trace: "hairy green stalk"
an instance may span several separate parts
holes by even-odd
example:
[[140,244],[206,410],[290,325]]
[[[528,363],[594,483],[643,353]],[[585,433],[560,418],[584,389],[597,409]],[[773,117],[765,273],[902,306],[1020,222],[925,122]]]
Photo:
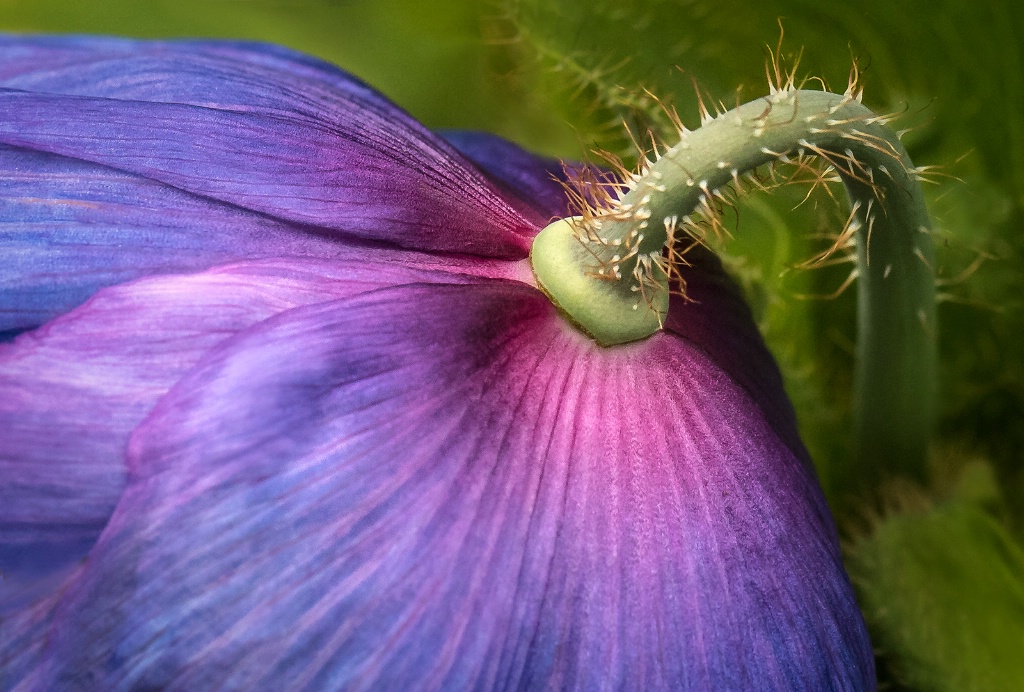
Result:
[[531,256],[538,283],[573,321],[602,345],[610,346],[646,338],[660,329],[667,314],[674,242],[697,227],[696,216],[710,216],[722,197],[721,189],[765,164],[799,161],[815,156],[827,159],[843,180],[853,209],[847,231],[855,236],[858,254],[859,304],[855,413],[858,464],[837,482],[855,492],[889,474],[924,479],[926,449],[934,418],[936,309],[930,225],[918,176],[896,134],[886,127],[886,119],[865,108],[850,90],[844,95],[788,87],[712,118],[692,132],[680,127],[680,141],[625,182],[620,196],[593,204],[581,216],[554,222],[536,238]]

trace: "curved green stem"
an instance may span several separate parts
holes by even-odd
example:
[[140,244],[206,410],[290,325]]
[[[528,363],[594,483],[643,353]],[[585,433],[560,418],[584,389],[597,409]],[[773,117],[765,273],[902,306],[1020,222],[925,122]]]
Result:
[[680,141],[629,181],[625,194],[581,216],[554,222],[536,238],[531,256],[538,283],[575,323],[605,346],[642,339],[660,329],[667,310],[670,267],[666,261],[665,244],[692,225],[691,215],[711,210],[720,189],[763,164],[817,155],[826,158],[842,177],[852,205],[852,222],[858,246],[859,306],[855,415],[858,465],[838,480],[846,490],[860,491],[889,473],[924,478],[926,449],[933,423],[936,376],[935,344],[936,316],[930,226],[917,174],[897,136],[885,126],[885,119],[868,110],[850,94],[784,89],[713,118],[695,131],[680,130]]

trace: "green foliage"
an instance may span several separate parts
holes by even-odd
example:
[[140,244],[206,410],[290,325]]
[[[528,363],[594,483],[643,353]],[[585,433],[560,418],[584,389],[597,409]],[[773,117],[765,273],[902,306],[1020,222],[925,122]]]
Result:
[[973,491],[929,508],[923,500],[901,500],[918,507],[899,511],[880,521],[871,533],[854,544],[847,562],[873,635],[873,641],[891,667],[897,681],[914,689],[986,692],[1024,690],[1024,553],[993,515],[984,496],[993,493],[991,488],[980,497],[977,487],[986,485],[984,465],[971,468]]

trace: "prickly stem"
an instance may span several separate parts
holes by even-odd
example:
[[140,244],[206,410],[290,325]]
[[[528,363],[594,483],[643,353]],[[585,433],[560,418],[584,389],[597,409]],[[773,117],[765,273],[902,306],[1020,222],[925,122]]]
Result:
[[722,190],[762,164],[824,157],[841,177],[850,198],[858,249],[859,323],[855,410],[858,463],[835,480],[854,493],[890,473],[923,478],[926,449],[934,414],[936,320],[930,225],[916,171],[896,135],[885,126],[886,119],[863,106],[853,86],[845,95],[796,89],[790,84],[772,90],[771,95],[709,119],[696,131],[679,130],[679,142],[646,165],[621,186],[622,194],[584,209],[582,216],[555,222],[538,236],[531,256],[540,286],[580,326],[605,346],[642,339],[660,329],[667,311],[672,252],[665,247],[671,238],[699,230],[692,217],[709,214],[724,198]]

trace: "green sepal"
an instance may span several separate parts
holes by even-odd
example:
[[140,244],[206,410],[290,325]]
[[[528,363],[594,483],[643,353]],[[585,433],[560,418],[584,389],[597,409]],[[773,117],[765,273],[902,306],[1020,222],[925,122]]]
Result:
[[655,280],[664,285],[644,295],[631,289],[632,283],[604,278],[597,273],[596,264],[583,243],[578,239],[573,225],[577,217],[556,220],[540,232],[533,242],[531,258],[534,273],[540,287],[560,310],[578,327],[604,347],[641,340],[661,329],[668,310],[667,276],[657,267],[653,268]]

